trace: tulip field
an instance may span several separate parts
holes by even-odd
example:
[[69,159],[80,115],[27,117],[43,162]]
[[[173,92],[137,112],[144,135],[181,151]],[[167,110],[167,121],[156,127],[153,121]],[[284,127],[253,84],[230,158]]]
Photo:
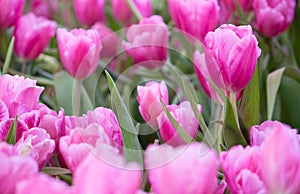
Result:
[[204,194],[300,194],[300,3],[294,0],[53,0],[0,0],[0,194]]

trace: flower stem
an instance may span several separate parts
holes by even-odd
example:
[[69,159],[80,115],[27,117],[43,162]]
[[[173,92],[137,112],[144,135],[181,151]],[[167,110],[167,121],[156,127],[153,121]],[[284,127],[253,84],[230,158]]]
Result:
[[235,118],[237,126],[239,127],[237,128],[240,128],[238,120],[238,115],[236,101],[236,93],[235,93],[232,91],[230,91],[230,100],[229,98],[231,105],[232,103]]
[[126,0],[127,3],[133,13],[138,20],[141,21],[143,18],[142,14],[140,12],[133,1],[131,0]]
[[75,79],[75,81],[73,82],[75,82],[73,90],[73,114],[76,116],[78,116],[80,112],[81,98],[81,94],[82,88],[81,90],[82,84],[82,80]]

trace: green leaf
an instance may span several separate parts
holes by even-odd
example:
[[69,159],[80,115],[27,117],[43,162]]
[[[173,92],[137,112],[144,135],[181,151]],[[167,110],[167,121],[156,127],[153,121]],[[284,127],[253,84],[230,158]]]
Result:
[[2,74],[6,74],[8,71],[10,64],[13,52],[14,42],[15,38],[13,36],[12,39],[9,45],[7,55],[6,53],[6,58],[4,64],[3,71],[2,69]]
[[189,142],[194,141],[193,137],[184,130],[177,121],[173,118],[171,114],[164,103],[162,102],[164,101],[160,100],[162,106],[164,110],[164,111],[166,114],[171,123],[176,130],[179,135],[186,144],[191,143]]
[[225,143],[228,149],[235,145],[239,145],[240,144],[244,146],[248,145],[247,144],[245,139],[242,133],[237,124],[236,118],[235,116],[233,107],[227,97],[225,104],[225,118],[223,128],[223,135]]
[[10,144],[14,145],[16,142],[16,136],[17,120],[17,116],[16,116],[13,122],[10,127],[6,138],[6,142],[9,144]]
[[287,66],[276,70],[268,75],[267,80],[267,102],[268,118],[269,120],[272,119],[276,97],[282,78],[282,77],[284,74],[288,76],[296,81],[300,83],[300,71],[298,68],[291,66]]
[[243,119],[245,126],[249,129],[251,128],[250,127],[254,125],[259,124],[260,108],[260,100],[259,81],[259,73],[258,66],[255,71],[254,75],[251,80],[246,87],[243,92],[243,96],[241,100],[241,105],[240,103],[239,111]]
[[142,166],[143,162],[143,161],[140,143],[139,143],[136,130],[133,122],[131,118],[128,110],[122,99],[122,98],[112,78],[107,71],[105,71],[107,78],[108,84],[111,94],[114,105],[116,106],[117,114],[122,133],[124,148],[123,146],[125,159],[128,163],[134,161],[139,162]]
[[65,174],[69,174],[71,173],[69,169],[57,167],[45,167],[40,171],[47,174],[51,176],[53,176]]

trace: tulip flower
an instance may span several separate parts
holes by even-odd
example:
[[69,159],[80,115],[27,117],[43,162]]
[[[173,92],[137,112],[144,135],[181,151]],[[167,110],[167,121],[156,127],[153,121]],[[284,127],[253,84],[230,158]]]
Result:
[[0,123],[9,119],[9,115],[8,108],[5,103],[1,100],[0,101]]
[[269,193],[299,193],[300,189],[300,148],[299,139],[295,133],[288,130],[283,127],[276,127],[265,140],[262,146],[262,153],[261,170],[262,178],[265,183]]
[[126,35],[128,42],[123,41],[122,45],[127,54],[132,57],[135,63],[150,69],[153,69],[162,66],[164,61],[167,59],[168,45],[168,29],[167,25],[163,21],[162,16],[152,16],[149,18],[145,18],[140,21],[139,24],[133,25],[128,28]]
[[235,26],[230,24],[226,25],[224,24],[217,29],[213,32],[209,32],[206,36],[204,42],[204,49],[206,66],[208,71],[209,77],[219,88],[224,90],[229,93],[232,91],[236,93],[242,91],[251,79],[254,73],[256,66],[258,57],[260,56],[261,51],[258,45],[257,40],[253,34],[251,26]]
[[15,76],[8,75],[6,74],[7,75],[2,75],[0,78],[0,86],[1,90],[0,95],[0,100],[2,100],[6,105],[9,110],[9,116],[10,118],[14,118],[16,114],[21,115],[22,113],[31,111],[33,109],[37,108],[40,95],[44,88],[36,85],[36,81],[26,78],[15,75]]
[[51,38],[55,35],[56,23],[43,17],[36,17],[33,13],[29,13],[22,16],[17,22],[14,29],[15,43],[14,50],[17,55],[23,60],[33,60],[37,58],[44,50],[48,44]]
[[44,129],[40,128],[31,128],[30,130],[23,132],[22,136],[16,144],[16,147],[20,154],[21,155],[25,156],[29,156],[35,160],[38,164],[40,170],[44,167],[51,157],[53,152],[54,152],[55,146],[55,141],[51,139],[50,138],[49,134]]
[[120,46],[120,42],[121,43],[117,35],[109,28],[104,24],[99,22],[96,22],[92,27],[92,29],[97,30],[100,35],[103,48],[100,55],[102,57],[108,57],[112,58],[116,56],[118,54],[118,50]]
[[144,119],[152,128],[157,129],[158,127],[157,122],[157,118],[163,110],[162,105],[161,107],[160,98],[167,106],[169,102],[168,97],[168,89],[164,81],[161,82],[161,83],[153,81],[152,82],[148,82],[145,86],[138,86],[137,89],[137,100],[139,104],[139,111],[142,116]]
[[255,19],[255,25],[261,33],[265,36],[270,38],[278,35],[282,33],[286,30],[293,20],[296,3],[296,1],[294,0],[284,0],[280,1],[274,0],[255,0],[253,4],[253,7]]
[[79,22],[84,25],[90,26],[99,21],[103,21],[104,19],[104,14],[105,0],[74,0],[73,2],[75,14]]
[[10,145],[5,142],[0,142],[0,165],[2,169],[1,168],[0,179],[0,189],[1,193],[10,194],[15,194],[16,188],[17,183],[22,180],[24,180],[33,176],[38,173],[38,166],[37,164],[32,158],[24,156],[19,155],[19,154],[16,148],[11,145]]
[[110,139],[106,134],[101,126],[95,123],[94,123],[85,128],[76,128],[71,131],[69,136],[65,136],[60,138],[59,150],[63,158],[69,169],[73,172],[87,155],[91,152],[96,149],[101,149],[98,147],[109,146],[113,144]]
[[188,145],[174,148],[165,144],[163,145],[152,145],[148,146],[145,155],[145,165],[148,170],[148,178],[153,192],[158,194],[167,193],[178,194],[189,193],[202,194],[200,193],[211,194],[219,194],[223,193],[225,189],[224,184],[222,188],[218,188],[217,174],[218,166],[218,160],[216,152],[202,143],[193,143]]
[[[167,107],[172,116],[187,133],[191,136],[195,138],[198,130],[198,121],[192,109],[191,104],[187,101],[185,101],[178,105],[167,105]],[[157,117],[157,123],[160,130],[160,135],[164,142],[170,144],[168,145],[177,146],[181,145],[185,143],[181,136],[179,135],[164,111]],[[201,107],[199,104],[198,107],[200,113],[202,112]]]
[[7,29],[14,25],[21,16],[22,15],[25,3],[25,0],[1,0],[0,3],[1,12],[0,13],[0,29]]
[[[132,13],[126,1],[127,0],[111,0],[111,2],[112,12],[115,19],[120,22],[130,23],[130,21],[132,17]],[[133,0],[133,2],[143,17],[150,17],[152,14],[152,9],[151,0]]]
[[174,23],[176,27],[201,41],[202,41],[207,33],[215,29],[218,23],[219,17],[219,12],[220,8],[217,0],[183,0],[185,1],[179,0],[168,0],[169,11],[171,18]]
[[69,32],[65,29],[58,29],[57,32],[58,47],[60,58],[64,67],[71,76],[75,78],[80,80],[84,79],[94,72],[98,64],[98,59],[99,61],[100,54],[102,47],[100,36],[95,30],[74,29]]
[[48,194],[71,194],[73,193],[71,189],[65,182],[58,179],[53,178],[45,174],[41,173],[27,179],[21,181],[17,184],[16,193],[17,194],[29,194],[27,193],[34,194],[41,194],[39,193]]
[[276,121],[265,121],[260,125],[252,126],[250,129],[250,142],[252,146],[254,145],[259,146],[265,141],[275,129],[280,128],[284,130],[290,131],[292,133],[297,134],[297,130],[295,129],[293,129],[289,126],[280,122]]
[[229,189],[231,193],[241,193],[245,194],[260,193],[267,193],[266,186],[260,175],[261,165],[261,159],[262,155],[260,149],[257,147],[249,147],[244,148],[240,145],[238,146],[232,147],[229,151],[220,153],[221,164],[225,177]]
[[[10,118],[10,119],[0,122],[0,141],[5,141],[10,128],[13,123],[15,119],[14,118]],[[28,128],[25,122],[19,119],[18,119],[16,123],[16,141],[18,141],[21,137],[23,133],[24,132],[28,130]]]
[[37,16],[42,16],[50,19],[54,17],[58,10],[58,0],[31,0],[30,5],[30,11],[34,13]]
[[111,150],[107,150],[103,149],[100,153],[96,155],[91,153],[87,156],[77,168],[74,175],[73,183],[74,189],[76,194],[97,193],[107,194],[112,193],[124,193],[133,194],[137,192],[140,186],[142,178],[142,173],[138,164],[134,163],[130,163],[126,164],[122,156],[117,154]]

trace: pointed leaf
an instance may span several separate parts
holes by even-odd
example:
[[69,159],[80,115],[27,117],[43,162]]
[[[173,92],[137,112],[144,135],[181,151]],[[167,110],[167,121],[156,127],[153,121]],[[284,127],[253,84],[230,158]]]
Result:
[[2,74],[6,74],[8,71],[10,64],[13,52],[14,42],[15,38],[13,36],[12,39],[9,45],[8,50],[6,56],[5,63],[4,61],[4,66],[2,72]]
[[14,145],[16,142],[16,136],[17,120],[17,116],[16,116],[13,122],[10,127],[6,138],[6,142],[9,144],[10,144]]
[[55,167],[44,167],[41,171],[51,176],[53,176],[65,174],[71,174],[70,170],[65,168]]
[[142,165],[143,160],[141,151],[141,147],[138,140],[137,133],[135,130],[135,127],[126,106],[123,101],[117,88],[112,78],[107,71],[105,71],[107,79],[113,102],[116,107],[118,119],[121,127],[124,146],[124,154],[126,162],[130,162],[134,161],[138,162]]
[[247,145],[246,141],[244,137],[237,124],[236,118],[235,116],[233,107],[227,97],[225,104],[225,118],[223,128],[223,135],[225,143],[228,149],[235,145],[239,145],[239,144],[244,146]]

